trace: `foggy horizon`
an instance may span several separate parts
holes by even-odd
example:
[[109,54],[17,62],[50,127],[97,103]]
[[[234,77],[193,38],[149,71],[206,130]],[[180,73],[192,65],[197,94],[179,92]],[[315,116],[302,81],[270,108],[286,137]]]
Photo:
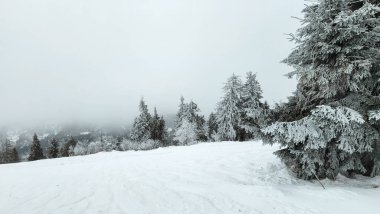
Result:
[[22,126],[52,124],[79,123],[131,124],[138,113],[139,100],[143,97],[151,111],[156,107],[160,115],[174,115],[177,111],[181,96],[198,104],[202,115],[208,116],[215,108],[222,95],[223,84],[234,72],[244,80],[246,72],[257,73],[257,77],[262,87],[264,98],[271,104],[285,100],[295,88],[296,81],[287,79],[284,75],[292,70],[287,65],[280,63],[290,52],[294,46],[288,39],[287,33],[294,33],[301,23],[290,16],[301,16],[301,11],[304,6],[304,0],[277,1],[273,0],[261,2],[241,0],[232,2],[212,0],[208,1],[139,1],[135,0],[123,1],[119,0],[109,1],[41,1],[22,0],[0,2],[0,126]]

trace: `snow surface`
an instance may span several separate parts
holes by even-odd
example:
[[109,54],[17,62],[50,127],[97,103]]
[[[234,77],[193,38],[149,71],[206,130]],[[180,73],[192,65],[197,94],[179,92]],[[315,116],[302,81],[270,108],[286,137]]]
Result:
[[221,143],[207,143],[190,146],[162,148],[150,151],[138,151],[101,153],[93,155],[4,165],[0,165],[0,213],[102,213],[161,213],[165,214],[194,213],[274,213],[336,214],[343,213],[378,213],[380,209],[380,188],[373,188],[380,185],[380,177],[371,179],[362,177],[355,179],[348,179],[340,176],[337,181],[322,180],[327,189],[323,190],[317,182],[299,180],[290,175],[283,164],[271,153],[278,148],[263,145],[259,142],[223,142]]

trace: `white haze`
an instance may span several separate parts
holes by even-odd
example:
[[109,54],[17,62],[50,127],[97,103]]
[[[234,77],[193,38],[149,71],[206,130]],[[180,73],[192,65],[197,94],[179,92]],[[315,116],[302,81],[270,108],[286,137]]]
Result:
[[0,125],[15,124],[53,123],[74,121],[129,123],[138,112],[138,103],[143,95],[151,109],[156,105],[160,114],[174,114],[177,110],[180,96],[194,100],[205,115],[213,111],[222,93],[221,89],[226,79],[233,73],[243,76],[248,71],[256,72],[263,88],[265,99],[272,103],[285,100],[295,88],[295,81],[282,76],[292,69],[279,62],[288,55],[293,46],[285,34],[294,32],[301,24],[290,16],[300,16],[305,2],[301,0],[268,0],[264,1],[252,0],[182,0],[112,0],[108,1],[92,0],[23,0],[11,1],[1,0],[0,5]]

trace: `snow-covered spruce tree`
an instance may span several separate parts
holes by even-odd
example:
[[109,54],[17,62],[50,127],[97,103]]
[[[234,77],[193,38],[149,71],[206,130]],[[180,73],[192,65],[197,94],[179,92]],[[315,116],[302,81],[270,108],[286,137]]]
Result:
[[2,142],[4,141],[2,139],[0,142],[0,164],[6,163],[6,141]]
[[158,115],[157,110],[158,109],[154,108],[154,115],[152,116],[151,123],[151,139],[157,141],[161,141],[159,142],[164,143],[166,139],[166,135],[165,122],[163,118]]
[[140,115],[135,119],[131,132],[130,136],[131,140],[138,142],[142,142],[146,141],[151,138],[151,126],[150,128],[151,122],[151,116],[148,110],[148,108],[143,99],[141,99],[139,107]]
[[88,139],[81,139],[83,140],[78,140],[78,141],[74,149],[74,155],[77,156],[90,154],[88,149],[89,145],[90,144]]
[[[380,143],[376,143],[374,146],[373,156],[374,164],[374,166],[371,175],[372,176],[380,175]],[[369,111],[369,119],[370,123],[376,130],[380,130],[380,110],[371,110],[373,111]]]
[[169,135],[166,127],[166,123],[164,118],[162,115],[159,119],[157,130],[159,130],[158,133],[159,133],[158,138],[158,139],[161,143],[163,146],[167,146],[171,143],[170,142],[168,138]]
[[186,119],[190,122],[192,122],[196,124],[197,141],[207,141],[206,128],[205,124],[206,122],[203,116],[199,114],[200,110],[198,106],[195,102],[191,101],[187,104],[187,106],[185,116]]
[[317,177],[335,179],[339,172],[348,175],[355,173],[374,176],[379,173],[378,149],[379,145],[379,127],[375,126],[368,118],[369,111],[380,110],[379,90],[377,86],[379,81],[378,69],[380,54],[379,7],[367,2],[344,0],[335,1],[327,0],[320,0],[318,4],[307,6],[304,10],[303,27],[292,37],[298,46],[284,62],[294,67],[295,71],[288,76],[297,76],[299,80],[295,94],[290,98],[288,103],[280,106],[280,112],[277,116],[280,121],[264,129],[270,143],[279,142],[284,148],[276,153],[300,178],[311,179]]
[[365,82],[371,75],[371,70],[378,60],[379,50],[377,46],[379,39],[377,26],[379,21],[375,14],[379,8],[367,3],[360,8],[354,11],[350,10],[350,3],[355,1],[345,0],[335,1],[321,0],[319,4],[306,7],[304,11],[305,17],[303,21],[305,26],[299,30],[297,34],[293,35],[293,41],[297,42],[297,47],[284,62],[294,67],[295,71],[289,74],[290,77],[297,76],[299,79],[296,95],[300,102],[298,104],[301,109],[307,111],[314,108],[315,104],[322,104],[329,100],[334,100],[338,97],[343,97],[350,93],[368,93],[368,88]]
[[240,79],[237,75],[233,74],[227,81],[223,87],[224,95],[222,99],[217,106],[217,110],[216,114],[218,127],[217,140],[226,141],[232,141],[239,140],[242,130],[239,126],[241,122],[241,116],[242,108],[241,103],[242,83]]
[[16,147],[13,147],[11,150],[10,163],[15,163],[20,162],[20,158],[17,150]]
[[174,140],[178,142],[178,145],[188,145],[197,141],[197,127],[195,122],[191,122],[189,121],[185,118],[178,129],[176,129],[175,134]]
[[184,97],[182,96],[181,95],[179,109],[176,115],[175,128],[175,129],[179,128],[182,124],[182,120],[184,119],[186,106]]
[[86,149],[86,151],[87,149],[86,154],[93,154],[103,151],[103,146],[101,142],[100,141],[96,141],[94,142],[90,142],[87,147]]
[[5,160],[4,156],[3,145],[1,141],[0,140],[1,145],[0,143],[0,164],[6,163],[5,162],[5,161],[4,158]]
[[0,143],[0,164],[7,163],[15,163],[20,161],[18,153],[14,145],[12,145],[10,141],[7,139],[5,139],[5,141]]
[[200,110],[195,102],[191,101],[189,103],[185,103],[183,97],[181,97],[181,104],[180,104],[176,119],[176,123],[175,127],[176,127],[175,131],[177,131],[182,125],[185,120],[190,123],[194,123],[196,127],[196,135],[197,133],[196,141],[207,141],[205,122],[205,120],[203,116],[199,115]]
[[54,138],[53,138],[50,143],[50,145],[48,149],[48,158],[57,158],[59,154],[59,146],[58,141]]
[[33,140],[30,152],[28,159],[29,161],[33,161],[38,160],[46,158],[45,157],[43,153],[43,151],[41,147],[40,142],[36,133],[35,135],[34,133]]
[[61,149],[61,157],[66,157],[73,156],[75,155],[74,151],[77,144],[77,142],[73,137],[69,137],[71,138],[65,143]]
[[10,156],[11,146],[8,139],[6,137],[5,140],[1,141],[0,144],[0,163],[9,163]]
[[262,92],[261,87],[259,83],[256,78],[256,74],[251,73],[253,72],[248,72],[246,77],[246,81],[243,85],[241,91],[241,106],[242,104],[241,121],[240,126],[248,133],[247,137],[253,139],[257,139],[261,138],[262,132],[261,134],[261,129],[267,125],[266,123],[267,111],[266,106],[260,101],[262,98]]
[[372,145],[379,137],[378,133],[367,124],[360,113],[350,108],[340,106],[334,107],[323,105],[313,109],[310,115],[299,120],[291,122],[278,122],[271,126],[267,127],[264,131],[272,135],[272,140],[279,142],[286,148],[275,153],[301,178],[308,179],[314,178],[316,175],[322,178],[326,177],[334,179],[339,172],[347,173],[351,171],[356,171],[362,173],[368,172],[362,162],[363,155],[373,151]]
[[209,116],[207,124],[207,129],[208,137],[209,141],[216,141],[216,137],[218,129],[218,127],[216,115],[215,113],[211,113]]

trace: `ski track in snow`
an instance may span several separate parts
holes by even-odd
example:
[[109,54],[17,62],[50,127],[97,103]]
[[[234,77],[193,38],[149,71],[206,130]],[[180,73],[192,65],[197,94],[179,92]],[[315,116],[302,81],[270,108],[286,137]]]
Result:
[[371,188],[375,185],[380,186],[380,178],[367,178],[349,179],[339,176],[337,181],[322,180],[327,189],[323,190],[318,183],[300,180],[293,177],[279,160],[272,154],[276,147],[263,146],[261,142],[223,142],[221,143],[205,143],[191,146],[162,148],[156,150],[101,153],[93,155],[4,165],[0,165],[0,213],[8,214],[17,213],[39,214],[44,213],[153,213],[174,214],[183,213],[228,214],[232,213],[255,214],[289,214],[298,213],[303,214],[378,213],[380,209],[380,188]]

